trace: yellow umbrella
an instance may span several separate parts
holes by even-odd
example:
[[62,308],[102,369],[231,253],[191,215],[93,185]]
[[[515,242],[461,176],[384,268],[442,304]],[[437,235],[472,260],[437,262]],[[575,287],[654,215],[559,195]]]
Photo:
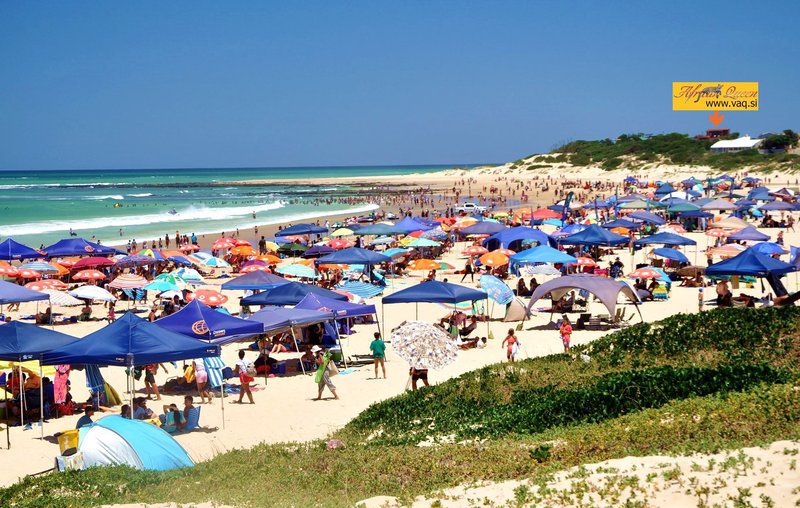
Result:
[[[23,369],[31,372],[38,376],[40,367],[38,360],[30,360],[22,362],[0,360],[0,370],[7,370],[16,369],[20,367]],[[42,366],[42,376],[54,376],[56,371],[54,366],[47,365],[49,366]]]
[[352,230],[348,228],[340,228],[336,230],[331,234],[331,237],[335,237],[350,236],[354,234],[353,230]]
[[265,243],[267,251],[277,252],[277,251],[279,247],[275,242],[270,241],[266,241]]

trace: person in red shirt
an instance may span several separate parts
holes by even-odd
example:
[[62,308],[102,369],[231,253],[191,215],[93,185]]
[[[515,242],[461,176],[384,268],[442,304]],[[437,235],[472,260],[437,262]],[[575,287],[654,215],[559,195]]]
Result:
[[559,328],[560,333],[565,353],[569,353],[570,349],[571,334],[573,330],[569,319],[566,315],[562,315],[562,322]]
[[515,358],[515,346],[518,345],[518,340],[514,333],[514,329],[509,329],[507,336],[502,342],[501,347],[507,347],[507,358],[509,362],[514,362]]

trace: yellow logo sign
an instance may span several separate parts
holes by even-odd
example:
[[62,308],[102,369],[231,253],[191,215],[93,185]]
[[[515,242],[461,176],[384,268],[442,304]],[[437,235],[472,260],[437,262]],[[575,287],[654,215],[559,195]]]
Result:
[[759,100],[758,82],[673,82],[672,90],[673,104],[673,110],[733,111],[757,111]]

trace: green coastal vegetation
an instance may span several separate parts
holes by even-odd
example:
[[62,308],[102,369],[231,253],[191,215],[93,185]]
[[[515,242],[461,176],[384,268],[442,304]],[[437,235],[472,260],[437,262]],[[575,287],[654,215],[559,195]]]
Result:
[[[228,452],[190,469],[160,473],[135,471],[127,468],[101,468],[32,478],[0,491],[5,506],[86,506],[107,503],[174,501],[180,503],[211,501],[239,506],[294,505],[350,506],[362,499],[386,494],[406,500],[444,488],[484,480],[531,478],[535,484],[544,484],[554,472],[570,467],[623,456],[716,451],[764,444],[781,439],[800,439],[800,307],[777,308],[730,308],[673,316],[655,323],[642,323],[613,332],[566,355],[561,354],[484,367],[445,382],[372,405],[331,437],[344,445],[330,450],[326,441],[264,445]],[[538,493],[519,492],[518,500],[536,504]]]
[[549,154],[533,155],[514,162],[512,167],[533,170],[555,163],[568,163],[575,166],[597,165],[606,170],[626,169],[633,170],[655,163],[679,165],[708,166],[715,169],[724,170],[748,169],[753,171],[766,172],[779,170],[788,171],[800,171],[800,156],[787,151],[798,144],[798,134],[791,130],[786,130],[779,134],[773,134],[765,138],[761,148],[769,153],[762,153],[754,149],[725,153],[715,153],[710,150],[711,145],[720,139],[736,139],[740,133],[731,133],[725,137],[713,139],[699,139],[680,133],[649,135],[640,133],[620,135],[616,140],[608,139],[588,141],[582,140],[573,141],[556,148]]

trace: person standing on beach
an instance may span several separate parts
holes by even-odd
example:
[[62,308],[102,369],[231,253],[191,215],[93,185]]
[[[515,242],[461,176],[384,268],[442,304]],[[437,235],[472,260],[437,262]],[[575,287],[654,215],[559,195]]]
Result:
[[501,348],[506,346],[507,350],[507,357],[508,361],[513,363],[515,361],[516,349],[518,346],[518,340],[514,333],[514,329],[509,329],[506,337],[501,344]]
[[145,367],[145,384],[147,399],[151,399],[151,393],[155,394],[155,400],[161,400],[161,399],[155,375],[160,366],[167,373],[167,369],[161,364],[150,364]]
[[474,269],[472,261],[472,257],[469,257],[466,262],[463,276],[460,282],[464,282],[465,278],[469,275],[472,283],[473,281],[474,283]]
[[570,350],[571,334],[573,330],[568,316],[563,315],[561,324],[559,328],[561,338],[565,353],[568,353]]
[[335,365],[332,369],[330,365],[332,361],[332,354],[328,351],[323,354],[322,349],[318,346],[313,346],[311,351],[315,356],[315,362],[318,367],[315,376],[315,381],[318,386],[318,395],[315,400],[321,400],[323,391],[326,385],[337,401],[339,398],[335,386],[331,380],[331,371],[335,371]]
[[254,381],[254,376],[250,375],[255,373],[255,366],[251,363],[244,359],[245,355],[245,350],[239,350],[239,359],[236,364],[234,371],[234,374],[239,376],[240,382],[240,391],[238,401],[233,401],[236,403],[242,403],[244,395],[247,394],[250,404],[254,404],[254,401],[250,386],[250,383]]
[[385,360],[385,353],[386,345],[381,336],[380,332],[374,332],[374,339],[370,344],[369,348],[372,352],[374,363],[375,379],[379,379],[378,368],[380,364],[382,370],[384,379],[386,379]]

